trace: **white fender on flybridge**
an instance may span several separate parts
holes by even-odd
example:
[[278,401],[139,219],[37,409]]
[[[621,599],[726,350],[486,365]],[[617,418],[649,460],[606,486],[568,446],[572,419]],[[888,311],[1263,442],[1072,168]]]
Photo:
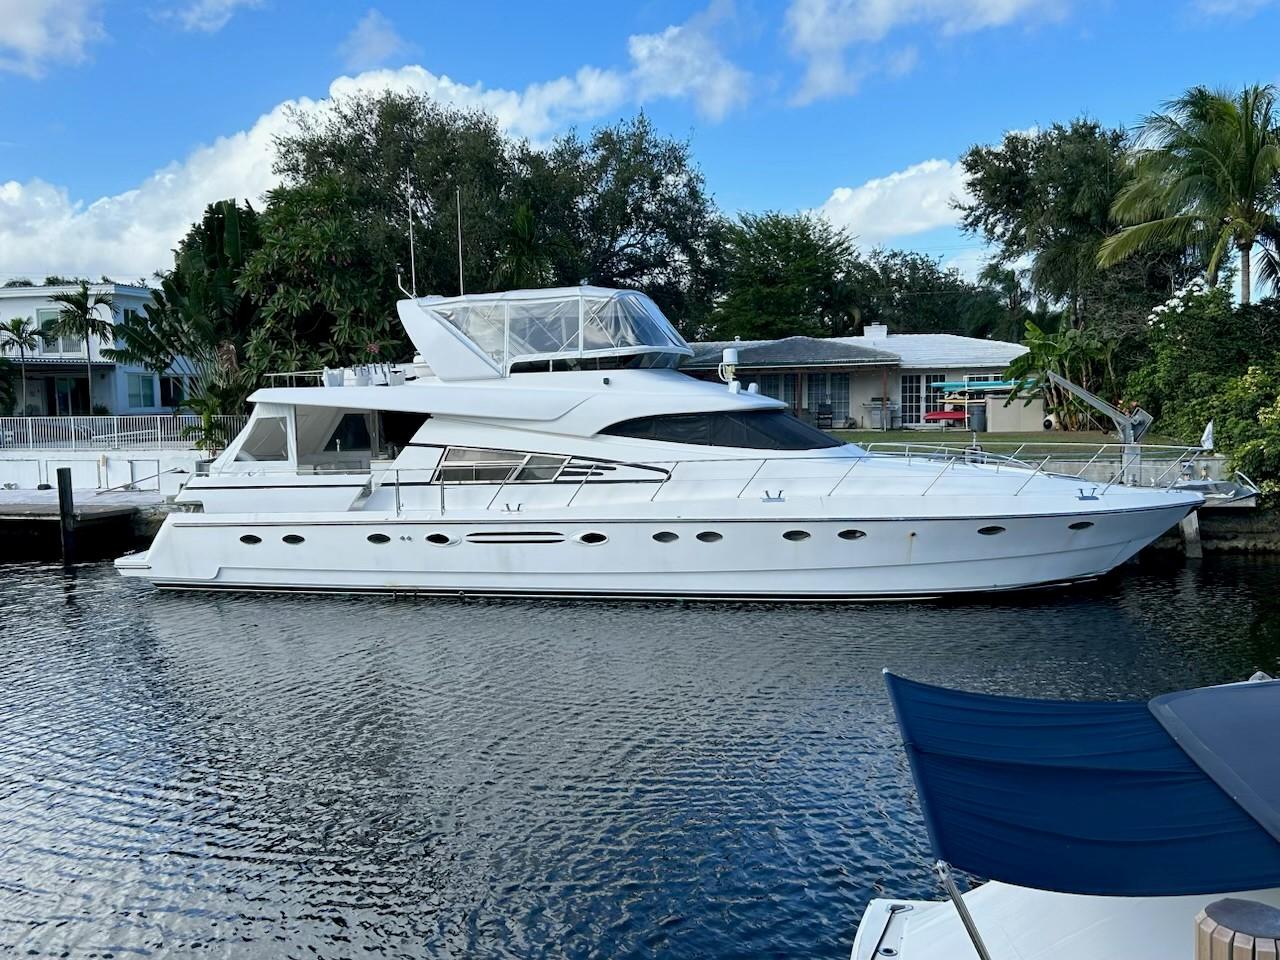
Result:
[[650,299],[639,292],[583,287],[401,301],[397,311],[423,362],[348,380],[334,371],[321,386],[259,389],[248,425],[204,474],[192,478],[178,498],[189,510],[169,515],[148,551],[118,559],[118,570],[168,588],[411,592],[455,594],[830,600],[909,597],[1030,587],[1097,577],[1125,561],[1204,501],[1193,492],[1112,485],[1101,488],[1009,460],[875,454],[837,440],[791,416],[783,402],[738,387],[732,356],[725,359],[725,385],[696,381],[677,370],[692,351]]

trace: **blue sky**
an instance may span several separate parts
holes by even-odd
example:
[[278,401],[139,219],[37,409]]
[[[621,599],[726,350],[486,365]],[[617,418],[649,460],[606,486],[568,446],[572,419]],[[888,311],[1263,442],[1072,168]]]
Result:
[[820,209],[863,241],[925,250],[970,272],[982,255],[981,243],[957,232],[947,202],[964,188],[955,160],[970,144],[1085,113],[1110,124],[1127,125],[1194,82],[1231,86],[1280,80],[1280,3],[1275,0],[819,0],[593,3],[407,2],[317,4],[298,0],[184,0],[131,3],[88,0],[0,0],[0,276],[66,272],[136,276],[166,265],[168,252],[206,202],[234,194],[254,198],[271,185],[269,137],[285,127],[282,103],[318,110],[333,92],[394,86],[493,109],[511,132],[544,141],[574,124],[583,129],[645,110],[663,131],[688,139],[723,209]]

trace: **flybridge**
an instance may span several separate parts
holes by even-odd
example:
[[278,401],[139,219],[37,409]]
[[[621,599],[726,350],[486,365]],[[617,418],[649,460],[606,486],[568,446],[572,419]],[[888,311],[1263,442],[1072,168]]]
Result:
[[520,372],[630,368],[672,368],[694,353],[651,299],[640,292],[586,286],[452,297],[429,297],[399,302],[398,311],[408,333],[437,376],[444,380],[492,379]]

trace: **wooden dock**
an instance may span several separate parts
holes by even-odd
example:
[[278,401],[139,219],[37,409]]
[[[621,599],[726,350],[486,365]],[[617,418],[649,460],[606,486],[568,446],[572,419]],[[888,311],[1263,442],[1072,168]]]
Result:
[[[100,493],[90,490],[76,490],[75,495],[75,514],[77,522],[89,522],[126,516],[131,517],[141,508],[157,506],[164,502],[163,495],[155,491],[117,491]],[[58,491],[54,490],[0,490],[0,522],[7,521],[23,522],[41,520],[59,521]]]
[[[78,559],[105,559],[120,555],[138,544],[139,514],[158,510],[164,503],[164,496],[156,491],[116,491],[100,493],[90,490],[76,490],[74,494],[74,521],[79,548],[76,553]],[[52,559],[60,555],[62,527],[57,490],[0,490],[0,562]]]

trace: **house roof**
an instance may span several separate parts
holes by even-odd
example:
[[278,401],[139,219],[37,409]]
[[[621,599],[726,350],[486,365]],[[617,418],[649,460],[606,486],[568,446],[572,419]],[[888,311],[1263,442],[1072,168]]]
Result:
[[841,343],[888,352],[898,357],[902,368],[939,370],[984,367],[1003,369],[1018,357],[1027,352],[1028,347],[1015,343],[938,333],[920,334],[891,334],[836,338]]
[[713,369],[721,363],[724,349],[731,347],[738,349],[739,367],[789,367],[879,365],[898,365],[898,357],[892,353],[839,339],[828,339],[794,336],[777,340],[700,342],[691,344],[695,355],[680,366],[685,369]]
[[[47,285],[37,284],[30,286],[0,287],[0,299],[31,298],[46,298],[54,294],[79,291],[79,283],[60,285]],[[130,284],[114,283],[88,283],[90,293],[108,293],[149,297],[153,295],[153,291],[147,287]]]

